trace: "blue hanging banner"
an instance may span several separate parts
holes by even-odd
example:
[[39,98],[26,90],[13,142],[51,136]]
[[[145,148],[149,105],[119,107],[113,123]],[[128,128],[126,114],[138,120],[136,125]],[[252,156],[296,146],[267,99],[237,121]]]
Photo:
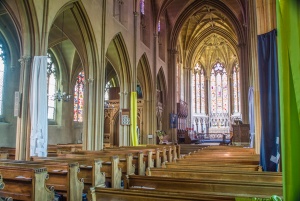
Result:
[[177,128],[178,122],[178,115],[176,114],[170,113],[170,128]]

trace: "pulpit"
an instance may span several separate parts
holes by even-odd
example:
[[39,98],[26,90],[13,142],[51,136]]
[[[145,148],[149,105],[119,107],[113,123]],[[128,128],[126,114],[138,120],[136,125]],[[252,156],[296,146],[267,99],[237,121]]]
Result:
[[233,131],[233,137],[232,141],[233,145],[238,146],[249,146],[250,144],[250,125],[248,124],[239,124],[237,125],[232,125]]

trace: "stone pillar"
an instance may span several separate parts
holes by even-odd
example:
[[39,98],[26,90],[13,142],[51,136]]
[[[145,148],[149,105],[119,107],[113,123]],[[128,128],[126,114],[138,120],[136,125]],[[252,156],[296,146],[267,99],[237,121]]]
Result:
[[96,150],[96,139],[94,125],[95,127],[94,114],[95,116],[94,101],[94,80],[93,78],[89,78],[85,81],[87,81],[87,84],[85,88],[85,97],[88,97],[84,100],[89,100],[87,101],[86,101],[84,113],[85,113],[85,119],[84,128],[85,134],[83,142],[84,148],[84,149],[89,150]]
[[[151,133],[153,136],[153,138],[148,140],[148,143],[151,144],[156,144],[156,140],[157,136],[156,137],[157,123],[157,116],[156,111],[158,106],[157,105],[157,80],[157,58],[159,58],[158,53],[158,34],[156,33],[154,33],[153,47],[153,74],[152,76],[154,81],[153,84],[152,101],[149,106],[150,106],[149,109],[150,109],[152,113],[151,117],[152,123],[152,125],[150,129]],[[163,113],[165,112],[167,111],[163,111]]]
[[241,111],[240,111],[242,115],[242,119],[244,123],[249,123],[249,107],[248,100],[249,80],[249,66],[250,66],[248,62],[248,53],[247,46],[244,44],[239,44],[238,47],[239,47],[240,57],[240,81],[240,85],[238,86],[240,89],[240,104]]
[[[168,109],[167,111],[168,115],[171,113],[177,114],[176,101],[176,87],[177,89],[176,80],[176,54],[178,53],[177,50],[173,49],[169,49],[171,50],[168,50],[168,102],[167,107],[168,105]],[[177,128],[171,128],[173,129],[169,129],[169,133],[171,136],[171,140],[173,143],[177,142]]]
[[17,118],[17,125],[16,148],[15,159],[18,160],[24,160],[29,159],[30,151],[29,146],[30,148],[30,129],[31,129],[29,112],[29,93],[30,85],[31,63],[31,57],[23,57],[19,60],[21,68],[20,73],[20,77],[19,92],[21,92],[21,104],[19,116]]

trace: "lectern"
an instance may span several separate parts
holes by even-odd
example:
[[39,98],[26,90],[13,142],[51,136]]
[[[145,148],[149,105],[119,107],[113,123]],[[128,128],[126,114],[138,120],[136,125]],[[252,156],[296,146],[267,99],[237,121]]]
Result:
[[233,137],[232,141],[233,145],[238,146],[249,146],[250,144],[250,125],[248,124],[239,124],[237,125],[232,125],[233,129]]

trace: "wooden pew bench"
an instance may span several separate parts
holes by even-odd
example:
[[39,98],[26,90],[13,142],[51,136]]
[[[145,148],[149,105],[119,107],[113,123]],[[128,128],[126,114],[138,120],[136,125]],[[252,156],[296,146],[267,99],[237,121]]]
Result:
[[184,200],[195,201],[235,201],[235,196],[226,194],[228,195],[223,194],[223,195],[215,193],[216,194],[198,193],[197,194],[190,192],[184,192],[180,191],[176,192],[168,191],[162,191],[139,189],[126,189],[122,190],[118,189],[98,188],[95,188],[94,191],[95,197],[93,201],[109,201],[113,200],[124,201],[142,201],[140,200],[147,201],[172,201],[176,200],[180,201]]
[[171,162],[174,160],[176,160],[178,158],[177,153],[177,146],[175,145],[146,145],[147,148],[163,148],[161,149],[165,148],[166,149],[166,153],[167,157],[166,161]]
[[142,152],[144,157],[145,165],[146,169],[148,167],[161,167],[161,164],[160,149],[156,148],[148,148],[150,149],[142,148],[144,149],[139,148],[139,149],[135,147],[136,148],[124,147],[116,147],[112,148],[105,148],[104,151],[108,152],[112,152],[117,154],[120,152],[133,153]]
[[253,148],[246,148],[235,146],[208,146],[203,149],[204,152],[204,150],[207,151],[205,150],[212,151],[222,151],[239,152],[246,152],[250,153],[255,154],[255,149]]
[[147,171],[147,176],[167,177],[178,178],[189,178],[207,180],[220,180],[239,181],[248,182],[246,181],[253,182],[264,182],[271,183],[282,184],[282,173],[278,172],[250,172],[244,171],[246,172],[240,171],[227,171],[219,170],[217,171],[213,169],[207,170],[203,170],[199,166],[199,170],[179,169],[175,169],[167,168],[169,169],[161,168],[148,168]]
[[205,145],[201,145],[185,144],[179,144],[179,157],[181,153],[182,155],[187,154],[191,152],[195,152],[196,150],[196,152],[209,146]]
[[79,164],[76,162],[54,162],[48,161],[44,162],[40,161],[15,161],[9,160],[5,161],[0,161],[0,165],[5,166],[5,165],[9,166],[28,167],[32,167],[39,166],[46,167],[48,171],[49,177],[46,182],[46,185],[54,188],[56,192],[62,195],[67,200],[72,201],[76,201],[82,199],[82,195],[84,186],[82,179],[78,180]]
[[125,189],[133,188],[131,189],[139,188],[143,187],[155,189],[155,190],[188,192],[199,193],[220,193],[231,194],[237,196],[257,197],[255,196],[269,197],[274,194],[279,196],[283,196],[282,184],[271,183],[261,182],[243,182],[231,181],[209,180],[202,180],[187,178],[181,178],[161,177],[149,176],[129,175],[124,187]]
[[[100,167],[100,169],[93,169],[94,177],[90,178],[93,174],[90,174],[90,175],[89,179],[92,179],[93,183],[92,186],[99,186],[103,187],[106,186],[102,183],[105,182],[109,182],[111,187],[114,188],[120,188],[121,186],[122,171],[119,166],[119,157],[117,156],[108,156],[104,157],[94,156],[90,156],[88,157],[80,155],[74,155],[70,154],[67,158],[66,155],[64,155],[60,157],[32,157],[32,160],[36,161],[40,160],[45,161],[49,160],[52,161],[75,161],[79,163],[79,166],[86,166],[84,167],[91,166]],[[102,162],[101,166],[95,164],[95,161],[102,161]],[[87,187],[91,184],[87,183]],[[81,175],[80,171],[78,175]],[[86,178],[89,175],[85,175]]]
[[259,163],[259,158],[193,158],[193,160],[181,159],[176,160],[176,163],[179,164],[187,164],[191,165],[193,164],[197,165],[197,164],[205,166],[203,165],[211,163],[230,164],[232,163],[235,164],[254,165],[258,165]]
[[[97,157],[104,158],[111,157],[117,155],[119,158],[119,166],[122,170],[122,172],[124,175],[128,175],[135,174],[135,171],[136,167],[134,163],[133,165],[133,154],[131,153],[118,152],[118,153],[111,152],[97,151],[78,151],[76,152],[72,152],[68,154],[65,155],[65,157],[71,157],[75,156],[76,157],[93,157],[93,158]],[[138,162],[135,159],[136,163]]]
[[0,151],[2,151],[6,153],[8,153],[8,157],[6,158],[10,159],[15,160],[15,148],[11,147],[0,147]]
[[54,191],[49,190],[46,186],[46,180],[48,177],[47,169],[45,167],[37,166],[28,167],[20,166],[16,166],[0,165],[0,173],[2,176],[3,183],[5,184],[4,188],[0,190],[0,197],[10,197],[15,200],[38,201],[38,200],[49,201],[53,201],[54,197]]
[[40,157],[31,157],[32,162],[33,161],[48,162],[55,162],[59,163],[66,162],[78,162],[79,164],[80,171],[78,174],[78,178],[82,178],[84,183],[84,192],[87,193],[90,188],[90,187],[94,187],[96,186],[101,187],[105,187],[105,173],[104,173],[100,171],[102,167],[102,161],[98,159],[90,160],[77,160],[62,158],[63,159],[58,158]]
[[8,159],[9,155],[9,153],[5,151],[0,151],[0,159]]
[[171,163],[167,163],[162,166],[164,168],[180,169],[195,170],[200,170],[198,169],[205,170],[224,171],[262,171],[262,170],[261,166],[257,165],[252,165],[234,164],[235,163],[228,164],[224,164],[220,162],[215,162],[217,163],[210,162],[212,163],[200,164],[185,164]]
[[69,152],[73,152],[77,151],[82,150],[82,144],[75,144],[69,143],[71,144],[58,144],[56,145],[57,149],[57,153]]

